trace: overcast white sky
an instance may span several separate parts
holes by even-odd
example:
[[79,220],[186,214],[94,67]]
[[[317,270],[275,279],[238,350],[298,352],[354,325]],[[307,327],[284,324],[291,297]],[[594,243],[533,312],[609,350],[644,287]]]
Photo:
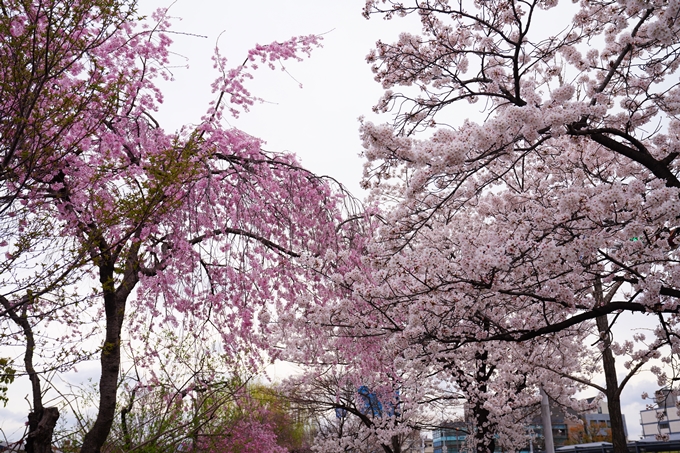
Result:
[[[211,59],[218,36],[221,53],[228,58],[231,66],[237,66],[256,43],[264,44],[284,40],[295,35],[324,34],[323,47],[313,53],[312,58],[301,63],[287,63],[286,68],[295,80],[282,71],[260,70],[248,86],[254,94],[267,100],[265,104],[255,105],[251,112],[229,123],[269,142],[265,148],[274,151],[288,151],[296,153],[306,167],[315,172],[332,176],[347,186],[353,194],[364,197],[358,185],[363,171],[357,119],[361,114],[372,118],[371,108],[382,92],[363,58],[378,38],[390,42],[407,23],[403,20],[387,22],[375,17],[368,22],[361,15],[363,0],[262,0],[255,2],[224,0],[177,0],[168,13],[175,18],[173,30],[181,34],[173,34],[175,62],[179,66],[189,64],[189,69],[179,67],[173,68],[174,82],[162,85],[166,99],[158,118],[165,128],[173,130],[185,124],[197,123],[213,98],[209,86],[218,74],[212,67]],[[8,436],[15,437],[23,430],[27,407],[24,397],[29,391],[28,387],[19,382],[10,389],[11,400],[6,409],[0,408],[0,427]],[[640,431],[638,411],[645,407],[639,395],[644,391],[651,393],[656,389],[656,383],[648,378],[633,380],[622,396],[630,439],[636,439]],[[171,4],[156,0],[141,0],[141,11],[146,12]],[[96,363],[90,367],[84,365],[80,374],[83,380],[89,377],[98,378]]]
[[[334,176],[358,196],[362,167],[357,117],[371,114],[371,108],[381,94],[381,89],[364,58],[377,39],[397,36],[401,24],[375,19],[368,21],[361,16],[363,0],[272,0],[255,2],[203,0],[179,0],[170,8],[169,15],[175,17],[173,30],[206,36],[206,38],[174,34],[175,63],[189,65],[189,69],[177,68],[173,70],[175,81],[167,86],[164,106],[160,115],[163,123],[171,129],[198,120],[214,97],[210,92],[210,83],[217,77],[211,59],[218,36],[220,52],[227,57],[231,68],[242,63],[249,49],[255,45],[285,40],[295,35],[324,34],[323,47],[314,51],[311,58],[301,63],[286,62],[288,73],[261,68],[249,86],[254,94],[268,101],[254,107],[251,112],[229,123],[267,141],[267,149],[274,151],[289,151],[297,154],[305,166],[314,172]],[[142,0],[143,10],[159,6],[158,0]]]

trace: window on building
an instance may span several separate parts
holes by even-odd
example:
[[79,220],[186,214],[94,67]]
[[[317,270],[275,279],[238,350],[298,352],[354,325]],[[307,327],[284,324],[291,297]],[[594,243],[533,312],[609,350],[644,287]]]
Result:
[[668,422],[660,422],[658,426],[660,430],[663,429],[664,429],[668,430],[670,427]]

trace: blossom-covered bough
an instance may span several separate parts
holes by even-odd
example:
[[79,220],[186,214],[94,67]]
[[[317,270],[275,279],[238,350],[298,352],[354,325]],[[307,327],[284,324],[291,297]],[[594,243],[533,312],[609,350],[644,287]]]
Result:
[[[436,385],[442,383],[413,368],[400,369],[394,366],[393,357],[389,348],[374,349],[371,364],[366,367],[365,352],[358,343],[355,348],[346,348],[347,356],[340,350],[325,350],[325,356],[306,354],[311,360],[305,364],[305,373],[290,377],[281,386],[282,393],[300,410],[306,412],[316,431],[314,449],[319,452],[346,450],[362,452],[381,451],[388,453],[400,453],[420,446],[420,430],[433,428],[441,410],[460,409],[458,402],[458,393]],[[333,344],[332,338],[326,338],[321,344]]]
[[[402,33],[394,44],[379,42],[368,58],[386,92],[376,110],[395,113],[395,123],[384,126],[366,122],[361,126],[367,161],[365,185],[373,190],[374,200],[389,208],[371,251],[378,268],[363,291],[363,311],[381,317],[380,327],[403,336],[429,362],[456,369],[458,356],[474,360],[505,350],[487,364],[515,375],[538,348],[548,347],[543,358],[530,360],[534,387],[552,380],[540,370],[558,370],[561,377],[578,371],[579,361],[571,359],[588,352],[580,345],[593,320],[598,320],[603,353],[631,354],[630,369],[657,358],[671,365],[678,351],[678,320],[680,280],[677,232],[679,214],[680,90],[677,75],[680,53],[680,4],[676,1],[584,1],[575,6],[554,1],[463,1],[429,0],[414,2],[367,0],[364,15],[419,16],[421,34]],[[609,315],[624,311],[648,314],[659,321],[652,337],[635,352],[632,344],[611,342]],[[625,439],[619,418],[612,414],[615,450],[625,452]],[[620,388],[608,381],[608,401],[616,415]],[[481,109],[483,120],[456,120],[459,115],[474,117]],[[661,386],[669,383],[666,375],[655,366]],[[499,429],[478,418],[480,430]],[[480,452],[492,445],[479,438],[476,446]],[[606,372],[612,374],[613,358],[604,362]],[[497,389],[482,396],[501,395]],[[488,376],[508,381],[495,372]]]
[[[29,451],[48,451],[58,412],[43,410],[40,387],[41,370],[34,367],[33,356],[41,351],[32,340],[34,328],[47,333],[44,322],[56,323],[66,339],[78,343],[82,318],[98,310],[101,372],[97,417],[82,440],[81,452],[99,452],[108,435],[115,415],[122,343],[128,333],[137,346],[164,329],[182,329],[200,340],[217,331],[227,360],[242,360],[255,366],[273,346],[267,337],[270,321],[294,308],[303,294],[314,293],[321,276],[307,264],[337,247],[337,227],[341,220],[342,189],[332,181],[305,171],[291,155],[263,151],[261,140],[222,124],[222,114],[244,112],[256,100],[244,86],[259,63],[267,65],[308,54],[319,40],[313,35],[255,48],[241,67],[224,70],[224,60],[216,56],[216,65],[223,73],[214,86],[216,99],[199,125],[171,134],[164,131],[152,115],[163,96],[153,82],[168,64],[168,23],[162,10],[153,16],[153,28],[138,19],[134,2],[114,0],[52,1],[3,1],[0,17],[2,70],[0,131],[3,228],[2,248],[8,260],[2,267],[2,314],[21,329],[10,333],[26,346],[25,370],[34,384],[33,413],[28,427]],[[24,265],[30,275],[14,266],[14,262]],[[138,355],[153,358],[153,349]]]

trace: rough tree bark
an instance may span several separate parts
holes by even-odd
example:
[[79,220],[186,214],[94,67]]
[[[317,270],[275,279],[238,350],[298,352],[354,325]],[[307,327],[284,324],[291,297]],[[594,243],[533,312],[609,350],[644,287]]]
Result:
[[596,317],[597,326],[600,337],[603,344],[602,358],[606,384],[606,395],[608,408],[610,417],[613,448],[613,453],[628,453],[627,442],[621,410],[620,392],[615,364],[615,359],[611,347],[611,334],[608,323],[607,316]]
[[[33,410],[28,415],[28,429],[26,448],[26,453],[51,453],[52,437],[59,415],[59,410],[55,407],[43,407],[42,394],[39,375],[35,369],[33,359],[35,347],[35,339],[32,327],[28,320],[27,313],[28,305],[32,302],[28,296],[17,306],[4,297],[0,295],[0,303],[10,318],[21,328],[26,341],[26,347],[24,355],[24,363],[25,369],[31,383],[32,393]],[[22,313],[16,312],[19,307]]]
[[99,453],[109,434],[115,417],[116,404],[121,355],[121,337],[127,299],[139,280],[139,268],[137,258],[138,247],[133,247],[129,252],[129,256],[126,262],[124,276],[116,289],[114,280],[115,264],[118,259],[117,254],[111,252],[108,246],[100,236],[96,241],[101,254],[95,261],[98,266],[103,293],[106,321],[106,332],[100,359],[101,367],[101,375],[99,387],[100,398],[98,413],[95,422],[84,438],[80,453]]
[[[596,323],[603,349],[602,354],[603,369],[605,376],[605,393],[607,400],[611,426],[613,449],[613,453],[628,453],[627,442],[621,408],[620,395],[622,388],[619,387],[613,351],[611,350],[612,336],[608,321],[607,315],[596,317]],[[594,294],[597,299],[598,306],[606,303],[601,277],[597,276],[595,283]],[[620,285],[615,285],[606,299],[611,299],[611,298]]]

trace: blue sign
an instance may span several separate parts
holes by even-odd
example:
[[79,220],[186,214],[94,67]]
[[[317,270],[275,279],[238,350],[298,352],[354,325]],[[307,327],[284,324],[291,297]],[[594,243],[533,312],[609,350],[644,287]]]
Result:
[[[382,417],[383,411],[383,406],[375,393],[371,392],[367,386],[363,385],[358,388],[358,392],[363,402],[364,407],[363,408],[362,413],[367,414],[371,413],[373,417]],[[395,391],[397,405],[391,402],[387,404],[388,408],[386,415],[389,417],[400,415],[396,409],[399,404],[399,392]]]

